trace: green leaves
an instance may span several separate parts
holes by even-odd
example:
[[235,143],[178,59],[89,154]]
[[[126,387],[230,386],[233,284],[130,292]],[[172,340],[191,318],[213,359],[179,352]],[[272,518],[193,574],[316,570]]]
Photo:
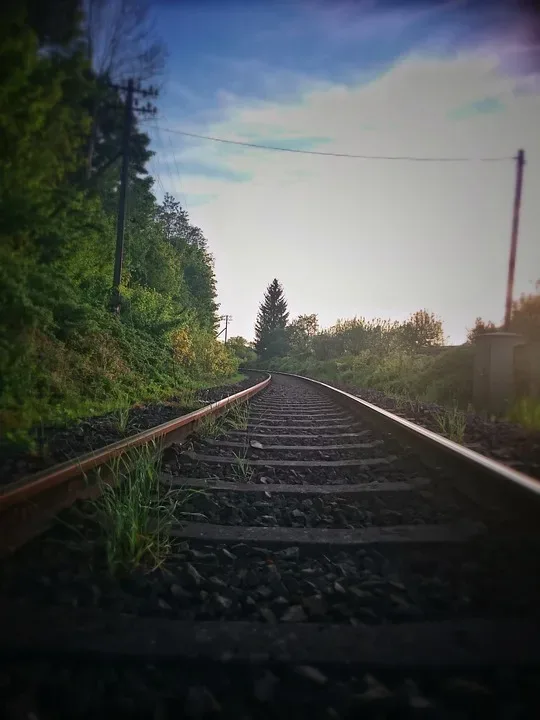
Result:
[[[153,182],[145,167],[152,154],[149,139],[134,116],[130,142],[130,161],[121,314],[119,319],[109,313],[116,234],[120,156],[124,126],[122,93],[113,87],[106,76],[97,77],[89,65],[79,1],[73,0],[22,0],[16,11],[6,10],[0,30],[0,424],[5,437],[20,438],[38,422],[58,422],[108,410],[113,389],[134,399],[172,394],[185,380],[224,377],[234,371],[238,361],[215,340],[216,286],[213,264],[202,230],[190,224],[187,212],[169,195],[160,207],[152,191]],[[188,326],[195,355],[187,368],[173,361],[172,333]]]
[[82,78],[85,61],[79,53],[75,52],[69,56],[38,53],[38,41],[34,32],[19,19],[14,18],[11,23],[6,23],[0,32],[0,157],[0,236],[24,232],[34,236],[55,227],[58,210],[58,195],[63,184],[82,161],[79,151],[88,130],[88,116],[82,103],[88,87]]

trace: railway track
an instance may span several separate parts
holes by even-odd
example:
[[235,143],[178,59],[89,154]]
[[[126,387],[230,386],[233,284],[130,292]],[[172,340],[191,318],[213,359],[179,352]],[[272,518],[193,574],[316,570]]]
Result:
[[178,491],[182,499],[173,529],[174,551],[162,568],[111,578],[60,528],[27,544],[4,563],[0,642],[6,709],[13,714],[22,706],[37,717],[177,717],[456,718],[471,717],[532,718],[540,709],[536,688],[540,666],[540,581],[536,524],[539,492],[536,481],[322,384],[276,374],[270,385],[252,397],[246,414],[232,431],[210,422],[188,438],[185,432],[164,454],[161,482],[164,489]]

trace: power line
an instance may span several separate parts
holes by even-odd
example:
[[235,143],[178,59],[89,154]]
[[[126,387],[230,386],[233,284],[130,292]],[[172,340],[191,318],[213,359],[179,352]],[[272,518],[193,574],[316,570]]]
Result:
[[[167,194],[167,190],[165,188],[161,177],[157,169],[157,162],[154,161],[155,157],[154,155],[149,162],[154,171],[153,174],[156,178],[157,182],[160,187],[162,191],[164,196]],[[159,142],[161,146],[158,150],[164,151],[164,147],[162,139],[159,133],[159,128],[155,120],[152,124],[152,127],[156,132],[154,139]],[[166,171],[168,167],[164,166]]]
[[425,162],[502,162],[517,159],[514,157],[433,157],[399,156],[370,155],[346,153],[328,152],[288,148],[258,144],[209,136],[161,127],[162,131],[205,140],[253,148],[257,149],[302,154],[359,159],[370,160]]
[[160,176],[158,172],[155,164],[152,159],[149,162],[150,175],[155,178],[164,195],[166,194],[166,191],[164,187]]
[[165,148],[165,144],[161,135],[160,127],[156,124],[154,124],[154,128],[156,132],[156,139],[159,145],[158,150],[160,150],[162,155],[161,160],[161,165],[164,173],[166,177],[166,181],[169,187],[169,192],[171,192],[174,186],[174,173],[171,172],[170,165],[170,157],[166,155]]
[[[181,181],[181,174],[179,165],[174,148],[172,140],[169,133],[167,136],[168,143],[172,154],[174,165],[176,169],[178,180],[179,186]],[[187,202],[185,197],[180,187],[177,193],[180,197],[181,202],[182,200],[184,210],[188,211]],[[168,120],[165,116],[166,122]]]

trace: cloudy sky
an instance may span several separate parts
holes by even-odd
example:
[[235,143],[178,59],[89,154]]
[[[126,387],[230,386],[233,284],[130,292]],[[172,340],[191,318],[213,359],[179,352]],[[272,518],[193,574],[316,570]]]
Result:
[[[534,70],[534,40],[524,19],[501,10],[464,10],[465,2],[398,3],[356,2],[200,2],[193,4],[161,0],[156,6],[157,28],[169,48],[169,59],[156,123],[150,131],[156,156],[151,163],[158,196],[165,190],[175,195],[207,237],[215,261],[221,312],[233,315],[231,332],[251,339],[258,306],[266,285],[276,276],[284,286],[291,314],[317,313],[322,327],[353,315],[401,319],[424,307],[441,316],[450,342],[459,344],[478,315],[499,323],[503,316],[517,149],[525,148],[526,162],[515,293],[531,292],[540,276],[540,81]],[[183,136],[178,131],[286,148],[361,155],[469,159],[465,162],[430,162],[319,156],[247,148]]]

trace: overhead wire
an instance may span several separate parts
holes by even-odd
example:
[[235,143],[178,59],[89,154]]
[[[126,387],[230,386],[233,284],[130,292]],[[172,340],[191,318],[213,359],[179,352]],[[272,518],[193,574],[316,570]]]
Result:
[[[156,179],[157,183],[165,196],[166,191],[161,178],[160,174],[154,161],[155,156],[150,159],[149,164],[151,166],[152,174]],[[155,139],[161,141],[161,138],[159,134],[159,129],[154,119],[151,124],[152,129],[156,131],[155,135]]]
[[[178,180],[178,183],[180,183],[181,176],[180,165],[177,158],[172,140],[169,133],[167,136],[168,143],[171,151],[172,157]],[[182,206],[184,210],[188,211],[187,202],[185,197],[180,187],[177,192],[182,202]],[[167,118],[164,119],[167,120]]]
[[164,132],[182,135],[188,137],[210,141],[263,150],[332,157],[357,159],[368,160],[391,161],[426,162],[439,162],[443,163],[460,162],[506,162],[517,158],[513,156],[491,157],[445,157],[413,156],[375,155],[318,151],[295,148],[289,148],[253,143],[199,134],[160,126],[160,129]]
[[155,125],[156,135],[159,142],[159,147],[161,154],[162,165],[169,185],[169,192],[173,189],[174,185],[174,172],[171,172],[171,165],[170,158],[166,152],[165,145],[161,132],[160,126],[156,123]]

